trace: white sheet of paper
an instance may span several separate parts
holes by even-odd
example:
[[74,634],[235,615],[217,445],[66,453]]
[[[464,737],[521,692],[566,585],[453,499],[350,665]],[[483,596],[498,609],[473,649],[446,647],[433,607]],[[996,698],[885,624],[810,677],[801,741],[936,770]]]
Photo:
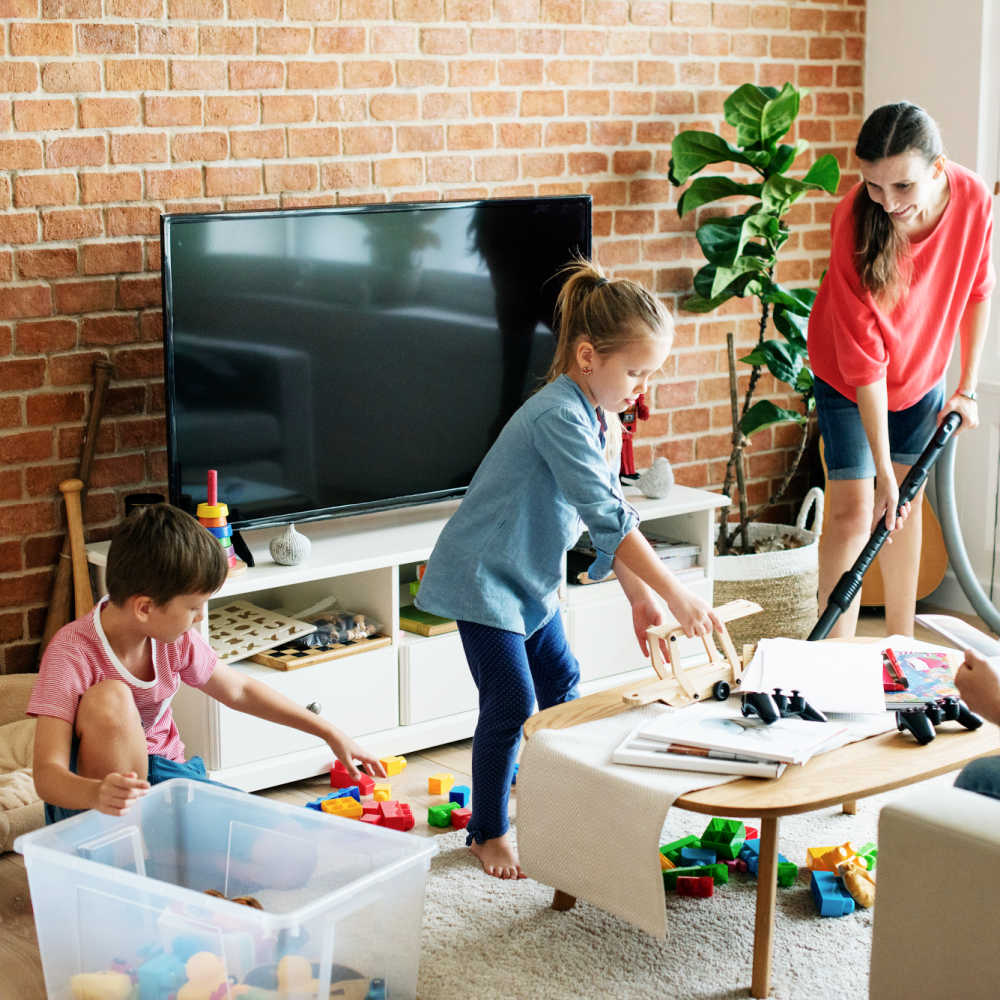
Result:
[[861,643],[828,641],[812,642],[782,638],[761,639],[741,684],[743,691],[764,691],[770,693],[777,687],[790,694],[793,689],[798,690],[812,706],[824,712],[851,713],[869,713],[886,712],[882,678],[881,649],[885,642]]

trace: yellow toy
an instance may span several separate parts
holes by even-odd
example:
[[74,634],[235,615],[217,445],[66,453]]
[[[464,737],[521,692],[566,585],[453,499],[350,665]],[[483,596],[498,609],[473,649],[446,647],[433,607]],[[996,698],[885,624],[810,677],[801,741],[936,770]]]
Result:
[[330,799],[324,799],[320,804],[321,810],[329,814],[355,819],[359,819],[363,814],[363,805],[351,795]]
[[446,795],[455,783],[454,776],[449,773],[439,772],[430,776],[428,780],[428,790],[429,794],[438,795]]
[[96,973],[83,973],[72,976],[70,982],[72,1000],[129,1000],[133,995],[133,984],[128,974],[117,972],[98,972]]
[[[718,636],[726,656],[721,656],[711,636],[703,636],[702,641],[709,660],[689,667],[681,666],[677,643],[685,636],[683,630],[676,626],[656,626],[646,630],[652,665],[659,680],[642,684],[622,695],[624,703],[633,707],[659,701],[672,706],[681,707],[711,696],[722,702],[741,684],[744,668],[724,624]],[[723,623],[760,612],[762,606],[746,600],[736,600],[714,609],[717,615]],[[670,660],[669,666],[664,660],[660,645],[661,640],[666,641]]]
[[855,856],[849,860],[841,862],[836,866],[836,872],[842,880],[846,889],[858,905],[864,908],[869,908],[874,904],[875,896],[875,876],[865,868],[859,858]]
[[401,773],[407,765],[406,757],[401,756],[391,756],[393,757],[381,758],[380,762],[384,767],[387,777],[392,777]]
[[851,861],[858,857],[850,842],[841,845],[822,848],[807,848],[807,866],[815,871],[824,871],[836,873],[838,864]]
[[373,798],[375,802],[384,801],[390,801],[392,796],[391,787],[390,783],[380,782],[376,782],[373,787]]
[[225,964],[220,957],[210,952],[204,951],[193,954],[184,967],[189,980],[177,991],[176,1000],[218,1000],[222,998],[228,999],[228,983]]

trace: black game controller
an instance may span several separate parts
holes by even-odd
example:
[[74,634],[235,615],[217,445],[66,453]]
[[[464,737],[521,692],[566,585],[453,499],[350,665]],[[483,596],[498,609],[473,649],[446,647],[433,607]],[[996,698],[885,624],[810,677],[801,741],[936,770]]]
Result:
[[770,725],[779,719],[797,716],[804,720],[822,722],[828,721],[826,716],[820,711],[812,707],[801,695],[797,689],[792,690],[791,696],[784,694],[780,688],[775,688],[773,694],[762,692],[747,692],[742,695],[741,704],[741,713],[745,717],[759,716],[765,724]]
[[926,703],[921,707],[906,708],[896,712],[897,731],[910,731],[920,745],[925,745],[933,740],[936,735],[935,727],[944,721],[957,721],[968,730],[975,730],[983,724],[983,719],[971,710],[958,697],[950,696]]

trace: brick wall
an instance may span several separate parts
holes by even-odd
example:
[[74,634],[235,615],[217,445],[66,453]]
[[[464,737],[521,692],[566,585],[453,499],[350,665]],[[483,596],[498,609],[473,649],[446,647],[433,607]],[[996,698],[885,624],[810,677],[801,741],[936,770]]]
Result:
[[[613,275],[640,278],[677,308],[700,261],[691,220],[677,220],[675,193],[666,180],[670,139],[682,127],[719,127],[723,97],[742,82],[810,87],[797,133],[845,162],[862,113],[863,0],[740,2],[628,0],[0,0],[0,641],[5,672],[32,669],[63,525],[56,483],[76,472],[94,360],[108,356],[115,368],[85,512],[89,538],[106,536],[130,491],[165,487],[158,217],[163,212],[586,192],[593,195],[596,256]],[[723,316],[679,316],[677,341],[635,449],[639,468],[661,453],[673,461],[679,482],[713,489],[721,485],[730,432],[724,342],[730,328],[745,345],[756,336],[751,304],[732,303]],[[794,230],[781,280],[814,283],[824,267],[831,199],[811,196],[792,211]],[[750,500],[758,503],[785,469],[794,432],[756,443],[750,462]]]

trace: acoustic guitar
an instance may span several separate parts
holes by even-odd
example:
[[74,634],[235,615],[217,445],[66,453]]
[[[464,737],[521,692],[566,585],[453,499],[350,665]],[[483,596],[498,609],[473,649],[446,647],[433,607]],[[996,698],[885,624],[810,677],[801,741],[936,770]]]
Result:
[[[943,581],[949,562],[940,524],[925,492],[922,513],[922,537],[916,596],[918,600],[931,594]],[[885,602],[880,560],[881,552],[864,576],[860,596],[860,603],[864,606],[883,606]],[[820,437],[820,453],[825,485],[827,480],[827,470],[823,442]],[[824,531],[829,504],[824,506],[823,526]]]

